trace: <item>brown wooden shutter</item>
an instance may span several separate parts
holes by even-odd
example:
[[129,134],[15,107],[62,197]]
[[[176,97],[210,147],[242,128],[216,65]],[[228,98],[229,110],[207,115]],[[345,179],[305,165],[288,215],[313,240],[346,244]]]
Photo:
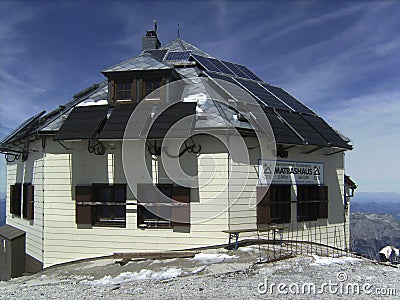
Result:
[[18,184],[12,185],[10,187],[10,213],[13,214],[20,216],[21,216],[21,196],[22,192],[21,183],[16,183]]
[[146,81],[142,80],[141,81],[142,92],[141,99],[143,99],[147,96],[146,93]]
[[319,206],[319,210],[318,217],[321,218],[328,218],[328,187],[326,186],[319,186],[318,189]]
[[261,225],[270,224],[270,195],[271,193],[269,188],[268,190],[268,187],[259,186],[258,188],[257,186],[257,225]]
[[27,219],[28,220],[33,220],[34,218],[34,185],[25,183],[23,186],[23,217]]
[[79,224],[93,224],[94,214],[94,206],[82,204],[82,202],[91,202],[92,200],[91,193],[92,195],[92,190],[91,186],[76,186],[75,188],[76,206],[76,223]]
[[137,92],[137,87],[136,89],[137,84],[137,80],[135,78],[132,82],[131,87],[131,100],[135,103],[140,102],[136,100]]
[[172,206],[172,222],[173,226],[186,226],[190,225],[190,188],[178,186],[173,186],[172,189],[172,199],[178,202],[187,204],[184,206]]

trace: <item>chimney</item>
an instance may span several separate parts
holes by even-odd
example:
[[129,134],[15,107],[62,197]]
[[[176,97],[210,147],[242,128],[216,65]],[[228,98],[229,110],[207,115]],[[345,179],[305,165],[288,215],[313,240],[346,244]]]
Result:
[[157,28],[157,24],[155,20],[154,21],[154,29],[152,30],[148,30],[147,29],[146,34],[143,38],[142,36],[142,51],[147,50],[152,50],[157,49],[161,47],[161,44],[157,37],[157,32],[156,34]]

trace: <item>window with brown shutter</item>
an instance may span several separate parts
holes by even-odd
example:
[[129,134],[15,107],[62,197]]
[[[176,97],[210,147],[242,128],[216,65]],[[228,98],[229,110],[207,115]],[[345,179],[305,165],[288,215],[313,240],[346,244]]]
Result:
[[[158,193],[154,190],[154,186],[151,184],[138,184],[138,198],[141,204],[142,205],[138,205],[138,213],[137,218],[138,227],[145,228],[171,228],[174,226],[185,226],[190,225],[190,189],[188,188],[178,186],[171,184],[157,184],[157,188],[167,197],[160,198]],[[172,200],[179,202],[178,205],[172,205],[174,204]],[[179,205],[181,203],[185,203],[187,205]],[[177,220],[177,222],[170,221],[172,220]]]
[[22,187],[21,183],[17,183],[15,184],[10,186],[10,213],[19,216],[21,216],[21,201],[22,191]]
[[95,209],[95,220],[94,218],[95,225],[126,226],[126,184],[110,184],[92,183],[92,202],[96,202]]
[[271,185],[267,191],[267,187],[263,187],[261,186],[257,188],[257,198],[258,202],[257,207],[257,224],[261,225],[264,224],[277,224],[290,223],[291,219],[291,185]]
[[76,200],[76,224],[84,224],[108,226],[126,226],[126,184],[119,184],[93,183],[92,186],[75,186]]
[[28,183],[24,183],[23,188],[23,208],[22,212],[23,218],[24,218],[28,220],[33,220],[34,218],[34,187],[32,184]]
[[328,218],[328,191],[327,186],[307,185],[297,185],[297,218],[299,222],[304,221],[314,221],[320,218]]

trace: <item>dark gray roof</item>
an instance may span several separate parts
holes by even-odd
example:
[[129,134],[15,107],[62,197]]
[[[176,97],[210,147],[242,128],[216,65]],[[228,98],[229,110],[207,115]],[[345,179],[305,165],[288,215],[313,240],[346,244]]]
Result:
[[25,235],[25,232],[21,230],[10,225],[7,224],[0,227],[0,236],[8,240],[12,240],[21,236]]
[[172,67],[152,57],[151,55],[144,53],[144,54],[130,59],[108,68],[102,71],[104,73],[112,72],[129,71],[157,70],[166,69],[172,69]]

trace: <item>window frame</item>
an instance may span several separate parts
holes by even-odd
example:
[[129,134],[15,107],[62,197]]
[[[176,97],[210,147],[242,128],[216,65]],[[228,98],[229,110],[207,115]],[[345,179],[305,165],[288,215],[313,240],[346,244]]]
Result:
[[[119,184],[97,183],[93,183],[91,189],[91,201],[96,203],[92,212],[94,215],[92,219],[95,226],[109,226],[126,227],[126,213],[127,191],[127,184]],[[101,200],[101,193],[102,189],[111,189],[110,199],[105,200]],[[123,189],[124,199],[121,201],[116,199],[116,193],[118,189]],[[119,218],[114,216],[117,214],[116,209],[122,207],[122,212],[123,218]],[[110,211],[110,217],[101,216],[102,212],[104,214],[104,209],[109,207]],[[108,204],[98,204],[98,202],[105,202]],[[114,205],[108,203],[119,203]]]
[[[151,192],[155,187],[151,184],[138,184],[138,189],[139,197],[137,211],[137,227],[144,229],[172,229],[176,226],[190,226],[190,189],[172,184],[156,184],[156,187],[160,190],[166,190],[169,192],[163,194],[170,198],[171,205],[156,205],[150,206],[156,210],[156,215],[146,208],[146,203],[152,204],[161,201],[165,202],[165,198],[161,200],[156,197],[149,199],[146,195],[146,189]],[[170,211],[171,220],[164,219],[157,214],[162,208]],[[183,215],[184,216],[182,222],[173,221],[177,215]],[[187,204],[180,206],[172,206],[173,200]],[[141,205],[139,201],[141,198],[143,205]],[[152,217],[146,219],[146,215]]]
[[[257,225],[284,224],[291,223],[291,185],[271,184],[269,187],[265,186],[261,186],[257,187]],[[279,216],[279,212],[283,214]],[[282,197],[285,199],[278,199]]]
[[326,219],[329,215],[329,211],[328,186],[310,185],[297,185],[297,221],[300,222],[315,221],[319,219]]
[[[115,88],[115,101],[118,102],[125,102],[132,101],[132,80],[126,79],[122,79],[120,80],[116,80],[114,84]],[[119,96],[119,94],[122,93],[125,95],[121,98]],[[122,87],[123,84],[123,89]]]

